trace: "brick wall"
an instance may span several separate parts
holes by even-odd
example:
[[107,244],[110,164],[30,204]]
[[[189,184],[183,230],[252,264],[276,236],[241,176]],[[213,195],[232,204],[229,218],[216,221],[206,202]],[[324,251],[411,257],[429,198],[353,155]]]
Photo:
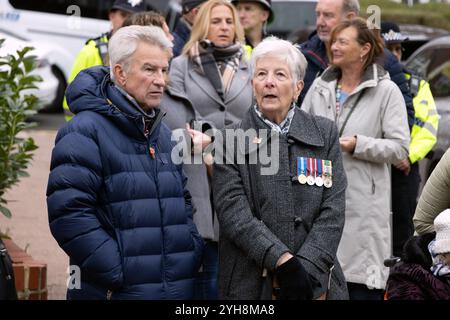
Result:
[[19,300],[47,300],[47,267],[46,263],[36,260],[25,252],[25,251],[15,244],[12,240],[4,239],[4,242],[13,263],[16,290],[17,290]]

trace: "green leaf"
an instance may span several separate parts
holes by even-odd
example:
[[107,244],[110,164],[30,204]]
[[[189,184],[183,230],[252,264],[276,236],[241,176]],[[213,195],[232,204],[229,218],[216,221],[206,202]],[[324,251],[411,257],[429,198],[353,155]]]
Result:
[[[43,80],[38,76],[30,74],[36,67],[36,57],[30,54],[32,48],[28,47],[17,51],[15,54],[11,54],[4,56],[0,56],[0,170],[0,210],[6,217],[11,217],[11,212],[6,207],[7,201],[4,197],[6,191],[19,181],[23,177],[28,176],[27,169],[30,162],[33,156],[33,152],[37,147],[31,138],[23,139],[20,134],[20,132],[29,128],[34,125],[26,121],[29,116],[35,113],[35,109],[39,102],[37,97],[29,93],[29,89],[37,88],[36,83]],[[4,42],[0,39],[0,46]]]
[[12,214],[11,216],[11,211],[7,208],[3,206],[0,205],[0,213],[1,211],[6,218],[11,218]]

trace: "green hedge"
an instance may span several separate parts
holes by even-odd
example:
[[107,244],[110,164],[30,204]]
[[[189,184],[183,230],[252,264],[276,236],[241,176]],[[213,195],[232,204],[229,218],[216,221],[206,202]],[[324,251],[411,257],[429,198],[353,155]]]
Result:
[[381,9],[381,21],[394,21],[398,23],[409,24],[419,24],[436,28],[446,29],[450,31],[450,4],[437,3],[421,4],[417,4],[409,8],[406,4],[399,4],[389,0],[361,0],[361,11],[362,15],[366,12],[366,8],[370,5],[378,5]]

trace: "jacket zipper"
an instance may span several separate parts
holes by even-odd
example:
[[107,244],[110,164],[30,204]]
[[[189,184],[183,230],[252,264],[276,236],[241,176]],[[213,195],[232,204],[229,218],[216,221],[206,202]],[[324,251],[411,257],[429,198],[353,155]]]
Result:
[[[161,111],[158,115],[153,124],[151,129],[146,137],[147,143],[148,154],[151,160],[156,160],[156,155],[159,153],[158,144],[149,143],[150,138],[158,124],[160,123],[165,114]],[[162,223],[161,225],[161,230],[162,240],[161,238],[162,246],[162,252],[161,267],[163,288],[164,292],[167,292],[166,275],[165,276],[164,259],[165,253],[164,230]],[[159,194],[159,182],[157,174],[158,171],[157,168],[158,161],[154,161],[155,165],[153,174],[155,181],[155,185],[157,194]],[[160,221],[163,222],[162,209],[160,212]],[[162,208],[160,199],[158,198],[159,207]],[[145,125],[144,118],[143,120]]]

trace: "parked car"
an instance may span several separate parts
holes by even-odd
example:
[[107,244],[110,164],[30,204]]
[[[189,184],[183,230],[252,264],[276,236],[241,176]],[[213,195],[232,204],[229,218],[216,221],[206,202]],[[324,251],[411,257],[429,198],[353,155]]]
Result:
[[450,35],[450,33],[446,30],[420,25],[414,24],[400,24],[399,26],[402,34],[408,37],[408,41],[404,42],[402,45],[404,50],[402,55],[402,59],[406,61],[415,51],[423,45],[432,40],[439,37]]
[[[115,0],[96,0],[84,1],[62,0],[43,0],[39,1],[19,0],[0,0],[0,29],[5,33],[25,41],[34,41],[33,47],[49,47],[41,43],[51,44],[55,53],[47,52],[44,55],[49,64],[53,75],[51,79],[55,77],[59,80],[56,98],[52,102],[47,104],[44,110],[53,112],[62,111],[62,103],[63,95],[72,66],[76,56],[87,40],[110,30],[110,23],[108,19],[108,13]],[[178,0],[145,0],[148,9],[154,9],[166,14],[169,26],[173,28],[178,12],[182,11]]]
[[66,84],[62,74],[55,70],[55,65],[51,63],[53,54],[58,54],[57,49],[50,45],[45,43],[28,41],[17,36],[0,28],[0,39],[6,39],[0,49],[0,55],[4,56],[11,53],[15,53],[16,51],[25,47],[31,47],[35,48],[31,53],[37,57],[37,67],[32,73],[38,75],[44,80],[36,85],[39,87],[31,92],[36,95],[40,100],[39,107],[41,110],[45,110],[49,108],[54,108],[57,104],[58,108],[63,98]]
[[419,163],[420,171],[422,179],[422,185],[426,181],[434,168],[441,158],[444,153],[450,146],[450,36],[443,36],[430,41],[414,52],[406,62],[406,67],[420,75],[429,82],[436,104],[440,119],[436,145],[426,158]]

